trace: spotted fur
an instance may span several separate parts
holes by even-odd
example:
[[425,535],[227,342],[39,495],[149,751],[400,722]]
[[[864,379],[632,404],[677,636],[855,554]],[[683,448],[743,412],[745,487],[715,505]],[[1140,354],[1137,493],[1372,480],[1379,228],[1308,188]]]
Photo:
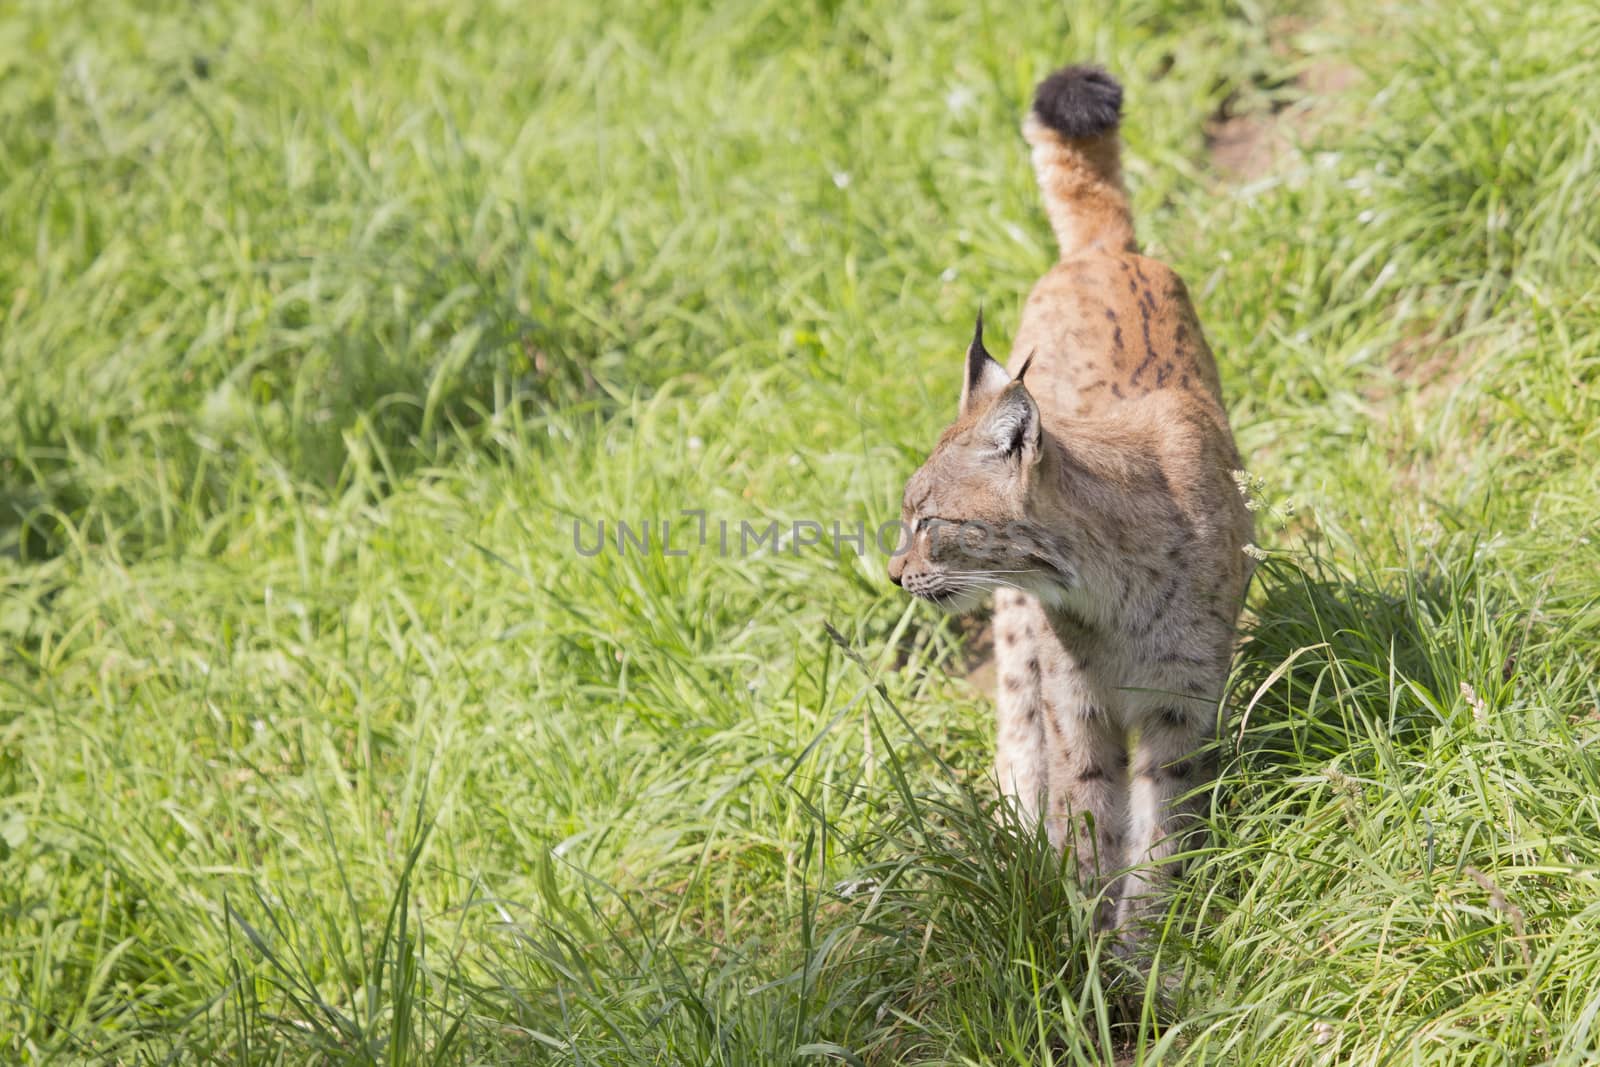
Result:
[[1120,87],[1096,67],[1058,71],[1043,83],[1023,129],[1062,256],[1027,297],[1006,370],[984,350],[981,322],[968,349],[959,415],[906,486],[902,512],[910,537],[889,572],[907,591],[953,610],[967,610],[992,591],[996,634],[998,738],[996,769],[1003,790],[1027,817],[1042,819],[1054,844],[1073,848],[1079,875],[1091,889],[1105,890],[1104,920],[1131,930],[1150,907],[1198,815],[1216,765],[1210,750],[1249,570],[1252,521],[1232,478],[1240,463],[1224,409],[1217,369],[1183,282],[1166,265],[1138,254],[1119,158]]

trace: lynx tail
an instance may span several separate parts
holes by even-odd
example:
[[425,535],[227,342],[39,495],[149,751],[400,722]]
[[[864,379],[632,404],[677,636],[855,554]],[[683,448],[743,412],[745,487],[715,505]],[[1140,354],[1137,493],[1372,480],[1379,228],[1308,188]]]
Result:
[[1032,159],[1050,222],[1058,240],[1063,260],[1096,244],[1110,251],[1137,251],[1130,208],[1121,177],[1119,128],[1123,88],[1108,73],[1096,66],[1068,66],[1052,74],[1038,85],[1032,109],[1022,129],[1032,148]]

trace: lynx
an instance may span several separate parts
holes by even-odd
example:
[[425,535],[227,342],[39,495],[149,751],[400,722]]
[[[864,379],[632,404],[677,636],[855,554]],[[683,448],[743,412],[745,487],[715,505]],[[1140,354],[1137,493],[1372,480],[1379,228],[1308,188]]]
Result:
[[889,577],[909,593],[950,610],[967,610],[992,591],[997,671],[997,774],[1004,794],[1060,848],[1072,847],[1079,877],[1102,901],[1098,922],[1130,932],[1153,911],[1161,886],[1196,833],[1206,790],[1217,772],[1212,747],[1239,614],[1251,567],[1252,519],[1233,477],[1241,465],[1224,408],[1217,370],[1184,284],[1169,267],[1139,254],[1120,165],[1121,86],[1101,68],[1076,65],[1040,82],[1023,130],[1061,256],[1027,297],[1006,370],[983,347],[981,310],[967,354],[958,416],[905,487],[902,518],[908,538],[889,566]]

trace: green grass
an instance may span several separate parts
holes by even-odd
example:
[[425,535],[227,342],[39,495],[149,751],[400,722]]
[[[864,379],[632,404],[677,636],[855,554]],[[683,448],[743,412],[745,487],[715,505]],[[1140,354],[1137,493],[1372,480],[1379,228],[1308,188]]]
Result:
[[[1290,18],[1219,0],[1143,0],[1037,9],[942,2],[556,5],[22,3],[0,5],[0,1056],[25,1063],[847,1063],[1574,1064],[1600,1056],[1600,491],[1600,16],[1583,0],[1305,4]],[[875,552],[577,553],[572,522],[660,519],[700,507],[715,521],[881,523],[954,405],[961,344],[980,299],[1000,340],[1053,252],[1016,127],[1032,83],[1055,63],[1097,56],[1128,82],[1128,170],[1144,243],[1187,277],[1221,365],[1242,449],[1263,489],[1265,564],[1252,594],[1207,849],[1175,898],[1148,978],[1113,961],[1046,847],[995,822],[988,701],[962,681],[961,629],[898,595]],[[1263,173],[1228,178],[1209,164],[1204,126],[1219,108],[1276,123],[1283,146]],[[1316,96],[1304,71],[1333,67],[1344,88]]]

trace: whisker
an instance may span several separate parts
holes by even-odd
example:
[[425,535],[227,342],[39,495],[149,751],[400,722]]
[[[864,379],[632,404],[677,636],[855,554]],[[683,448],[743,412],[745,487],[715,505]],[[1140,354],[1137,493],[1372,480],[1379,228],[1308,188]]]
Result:
[[1034,568],[1026,569],[971,570],[967,571],[946,571],[945,574],[960,576],[1003,574],[1037,574],[1041,572]]
[[985,576],[980,577],[964,577],[955,582],[951,582],[952,587],[964,592],[968,592],[978,589],[1009,588],[1025,592],[1026,590],[1012,582],[1001,579]]
[[962,576],[946,576],[946,580],[956,583],[971,583],[989,586],[1000,585],[1022,589],[1021,585],[1009,579],[984,575],[964,575]]

